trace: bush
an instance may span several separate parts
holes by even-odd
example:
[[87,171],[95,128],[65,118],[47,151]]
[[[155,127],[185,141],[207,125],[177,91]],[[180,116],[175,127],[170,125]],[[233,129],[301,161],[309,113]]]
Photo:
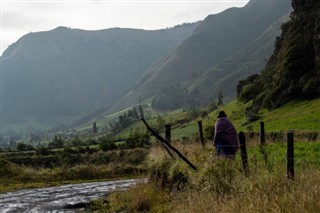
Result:
[[34,147],[33,146],[22,143],[18,143],[17,146],[17,150],[20,151],[29,151],[34,150]]
[[58,136],[54,136],[53,140],[48,144],[48,148],[50,149],[61,148],[64,146],[64,142],[61,136],[57,137]]
[[209,123],[211,124],[207,124],[204,128],[204,138],[207,140],[212,141],[214,137],[214,133],[215,127],[213,123]]
[[20,173],[19,169],[13,164],[12,164],[8,161],[0,157],[0,177],[2,178],[6,177],[5,178],[17,175]]
[[234,183],[235,179],[239,172],[235,164],[235,161],[226,159],[216,159],[216,160],[210,163],[200,171],[197,182],[197,185],[204,189],[208,191],[213,191],[217,193],[218,194],[227,194],[232,192],[234,187]]
[[162,189],[166,188],[171,190],[175,189],[176,190],[184,189],[182,188],[186,187],[189,180],[189,176],[188,172],[189,168],[185,168],[187,167],[179,161],[174,161],[167,159],[161,159],[153,158],[148,161],[149,165],[148,166],[150,173],[149,177],[149,181],[156,186]]
[[121,192],[112,193],[108,198],[109,207],[110,212],[169,212],[169,208],[165,205],[170,201],[170,197],[168,193],[161,191],[156,187],[152,184],[140,184],[135,187],[126,191],[125,193]]
[[49,149],[49,148],[42,146],[40,146],[35,149],[36,155],[44,155],[42,156],[50,155],[52,153]]
[[127,138],[126,143],[129,149],[130,148],[134,148],[138,147],[141,148],[150,146],[150,135],[146,132],[143,133],[136,131]]
[[99,143],[99,146],[102,151],[106,151],[113,150],[117,149],[117,147],[114,141],[113,143],[109,138],[106,137],[102,137],[98,139]]

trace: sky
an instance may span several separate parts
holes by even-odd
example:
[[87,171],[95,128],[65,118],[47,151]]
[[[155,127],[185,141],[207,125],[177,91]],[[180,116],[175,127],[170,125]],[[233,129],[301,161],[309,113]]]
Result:
[[242,7],[250,0],[193,0],[189,1],[181,0],[120,0],[116,1],[112,0],[20,0],[0,0],[0,7],[1,16],[0,25],[1,53],[11,44],[15,42],[24,35],[31,32],[46,31],[51,30],[59,26],[88,30],[94,30],[111,28],[115,27],[128,28],[134,28],[150,30],[171,27],[178,24],[198,21],[203,19],[210,14],[215,14],[231,7]]

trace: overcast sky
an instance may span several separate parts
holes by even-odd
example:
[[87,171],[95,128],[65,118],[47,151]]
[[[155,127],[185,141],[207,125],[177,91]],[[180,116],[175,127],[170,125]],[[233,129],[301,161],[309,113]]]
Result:
[[60,26],[89,30],[103,29],[115,27],[120,27],[146,29],[159,29],[168,27],[187,22],[192,22],[202,20],[208,15],[220,12],[230,7],[242,7],[250,0],[209,0],[205,1],[161,0],[150,0],[146,1],[138,0],[120,0],[116,1],[106,0],[32,0],[1,0],[1,50],[0,54],[10,45],[29,32],[47,31]]

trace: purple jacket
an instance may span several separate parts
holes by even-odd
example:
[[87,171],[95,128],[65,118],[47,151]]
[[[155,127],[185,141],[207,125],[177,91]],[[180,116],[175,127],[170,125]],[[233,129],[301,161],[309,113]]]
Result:
[[231,122],[225,117],[220,117],[216,122],[215,126],[214,143],[215,145],[217,142],[218,141],[224,141],[234,146],[235,149],[238,149],[239,147],[236,129],[235,128]]

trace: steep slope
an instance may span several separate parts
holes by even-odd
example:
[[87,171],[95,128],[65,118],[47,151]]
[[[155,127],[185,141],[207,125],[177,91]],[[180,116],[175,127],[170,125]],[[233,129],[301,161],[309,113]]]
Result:
[[195,30],[192,35],[185,40],[175,49],[152,66],[137,83],[132,90],[127,93],[121,101],[115,108],[128,106],[134,104],[140,99],[145,100],[155,95],[164,88],[170,87],[178,82],[187,86],[197,78],[202,71],[212,66],[247,45],[263,33],[268,26],[291,10],[289,0],[283,1],[284,0],[271,1],[253,0],[242,8],[231,8],[219,14],[208,16]]
[[293,0],[292,4],[294,11],[291,15],[291,20],[282,26],[282,32],[281,37],[277,38],[276,46],[275,50],[262,74],[253,81],[243,81],[241,86],[240,99],[245,101],[254,100],[253,108],[256,112],[261,107],[266,107],[270,109],[276,108],[286,103],[291,100],[298,99],[311,99],[320,97],[320,20],[320,2],[317,0]]
[[46,32],[31,33],[24,36],[5,51],[2,56],[2,60],[3,118],[4,124],[27,122],[34,120],[39,123],[51,125],[61,122],[64,117],[71,121],[96,110],[100,108],[105,108],[111,104],[121,95],[131,87],[134,83],[151,64],[176,46],[194,30],[196,24],[186,24],[169,29],[149,31],[132,29],[123,29],[119,28],[95,31],[87,31],[62,27]]
[[187,89],[192,92],[197,91],[202,91],[197,93],[201,104],[206,104],[213,98],[211,97],[217,98],[220,90],[222,92],[225,101],[230,100],[236,95],[236,89],[239,79],[243,79],[251,75],[260,73],[274,49],[274,44],[277,36],[281,35],[281,25],[289,20],[289,14],[288,14],[278,20],[269,27],[267,29],[263,34],[246,46],[212,67],[205,70]]

